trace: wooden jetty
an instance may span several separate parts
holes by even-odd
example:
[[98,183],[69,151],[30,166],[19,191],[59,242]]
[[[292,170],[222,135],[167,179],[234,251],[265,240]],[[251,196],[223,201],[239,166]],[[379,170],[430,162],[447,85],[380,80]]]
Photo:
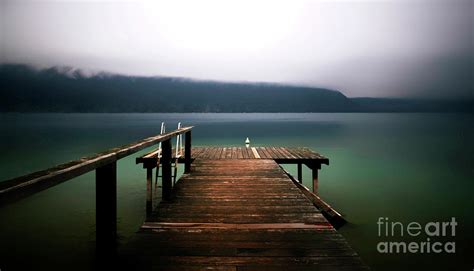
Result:
[[[342,217],[319,197],[316,190],[310,191],[301,184],[303,164],[312,169],[313,187],[317,190],[318,172],[322,164],[329,164],[328,159],[306,148],[258,147],[191,147],[191,127],[186,127],[61,165],[0,183],[0,204],[7,204],[96,169],[97,231],[97,264],[99,268],[112,267],[127,269],[162,270],[367,270],[366,266],[333,226],[331,219]],[[160,143],[159,149],[137,158],[137,163],[142,163],[147,170],[147,218],[133,239],[116,252],[116,212],[117,180],[116,161],[145,148]],[[153,170],[157,171],[161,167],[162,198],[154,209],[153,196],[158,189],[153,183]],[[184,175],[173,183],[173,164],[184,163]],[[281,163],[296,164],[298,168],[298,179],[292,176],[281,167]],[[182,144],[184,135],[184,146],[173,150],[171,141],[174,137]]]
[[[132,242],[126,248],[124,254],[133,258],[133,264],[154,270],[365,270],[366,268],[357,255],[323,214],[327,209],[318,209],[321,205],[319,197],[305,188],[282,168],[279,163],[297,164],[301,175],[301,164],[308,165],[313,171],[313,181],[317,182],[317,170],[321,169],[321,164],[328,164],[330,160],[306,148],[260,147],[192,147],[192,161],[190,170],[180,178],[168,195],[163,195],[163,200],[149,214],[146,220]],[[160,165],[158,151],[137,158],[137,163],[143,163],[145,168]]]

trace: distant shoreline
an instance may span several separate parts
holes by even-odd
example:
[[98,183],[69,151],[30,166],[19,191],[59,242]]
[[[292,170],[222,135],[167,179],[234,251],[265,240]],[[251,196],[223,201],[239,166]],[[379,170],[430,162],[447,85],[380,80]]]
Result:
[[263,83],[246,83],[203,81],[179,78],[163,77],[137,77],[121,75],[115,75],[84,77],[80,73],[71,75],[54,68],[37,71],[25,65],[0,65],[0,112],[51,113],[378,113],[467,112],[474,113],[474,98],[447,98],[443,100],[429,97],[401,98],[348,97],[339,91],[325,88]]
[[11,114],[9,115],[18,114],[474,114],[474,110],[469,111],[397,111],[372,111],[362,112],[364,111],[351,112],[345,111],[347,112],[48,112],[40,111],[36,112],[32,111],[24,111],[22,112],[18,111],[0,112],[0,114]]

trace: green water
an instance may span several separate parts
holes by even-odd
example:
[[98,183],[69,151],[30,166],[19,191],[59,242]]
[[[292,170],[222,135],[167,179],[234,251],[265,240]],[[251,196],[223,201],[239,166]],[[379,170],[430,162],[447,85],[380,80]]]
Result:
[[[464,114],[284,114],[0,114],[0,180],[7,179],[157,134],[162,121],[166,122],[168,130],[172,130],[180,120],[184,125],[194,125],[193,146],[215,145],[241,146],[248,135],[253,146],[307,146],[330,158],[330,166],[324,166],[320,172],[320,195],[345,216],[349,223],[339,230],[368,265],[377,270],[396,270],[415,266],[443,270],[448,266],[461,265],[471,270],[474,266],[470,256],[473,252],[474,213],[470,210],[473,205],[474,115]],[[0,209],[0,270],[15,270],[27,263],[37,269],[59,269],[66,267],[81,270],[91,267],[95,243],[95,184],[92,172]],[[377,236],[377,221],[378,217],[387,217],[392,221],[425,223],[431,221],[445,221],[454,216],[459,224],[456,233],[456,253],[380,254],[376,247],[378,242],[388,240]],[[133,161],[137,154],[118,161],[118,227],[121,244],[125,244],[144,220],[145,184],[145,171]],[[304,183],[310,187],[310,170],[304,169]],[[408,241],[412,239],[398,236],[398,241]],[[296,173],[295,166],[286,166],[291,172]]]

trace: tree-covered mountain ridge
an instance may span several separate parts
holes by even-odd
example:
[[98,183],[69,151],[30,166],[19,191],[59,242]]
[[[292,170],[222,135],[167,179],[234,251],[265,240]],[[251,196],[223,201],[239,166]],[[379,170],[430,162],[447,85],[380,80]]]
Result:
[[196,80],[184,78],[158,76],[154,77],[120,75],[105,72],[91,73],[69,67],[56,67],[44,69],[37,69],[23,64],[2,64],[0,68],[0,112],[159,112],[355,112],[405,112],[428,111],[472,111],[472,101],[434,101],[405,99],[349,98],[339,91],[323,88],[269,83],[227,82]]

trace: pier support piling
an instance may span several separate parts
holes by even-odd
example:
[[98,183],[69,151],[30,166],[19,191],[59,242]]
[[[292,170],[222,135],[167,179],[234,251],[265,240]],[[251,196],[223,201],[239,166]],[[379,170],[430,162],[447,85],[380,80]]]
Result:
[[172,149],[171,140],[169,139],[167,140],[162,142],[162,193],[162,197],[164,200],[168,200],[171,198],[172,182],[172,166],[171,162],[172,158]]
[[191,130],[185,133],[185,164],[184,173],[190,173],[191,169],[191,154],[192,156],[191,150],[192,152],[191,143]]
[[299,182],[301,183],[303,182],[302,175],[302,165],[303,164],[299,163],[297,165],[297,177]]
[[313,187],[312,191],[314,194],[318,194],[318,188],[319,184],[318,175],[318,170],[322,169],[321,168],[321,163],[309,163],[311,164],[306,164],[312,171],[312,181]]
[[152,180],[153,173],[153,168],[151,167],[147,167],[147,173],[146,177],[147,181],[147,185],[146,204],[146,215],[148,216],[152,213],[153,207],[153,178]]
[[318,169],[312,169],[312,173],[313,187],[313,193],[318,194],[318,187],[319,183],[318,178]]
[[117,222],[117,177],[116,162],[114,161],[96,169],[96,245],[98,260],[101,261],[106,261],[116,254]]

